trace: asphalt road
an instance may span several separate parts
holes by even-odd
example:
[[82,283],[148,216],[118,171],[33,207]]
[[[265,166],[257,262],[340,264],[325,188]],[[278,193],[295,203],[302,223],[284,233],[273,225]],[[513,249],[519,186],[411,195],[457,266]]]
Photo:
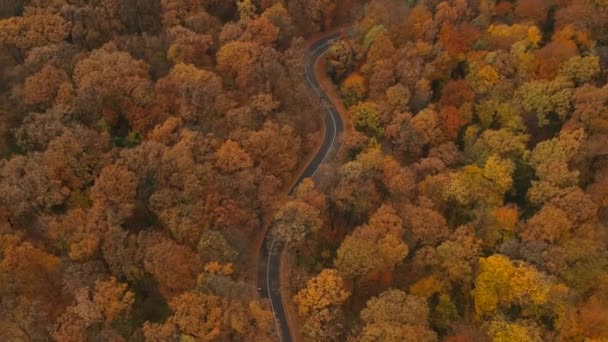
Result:
[[[290,193],[298,186],[303,179],[312,177],[331,152],[338,149],[338,137],[344,127],[341,117],[333,104],[321,88],[314,71],[314,66],[316,62],[328,49],[331,43],[339,39],[342,33],[339,32],[323,38],[310,46],[306,59],[305,72],[306,81],[316,94],[325,108],[325,120],[326,128],[323,142],[318,152],[306,167],[304,171],[290,191]],[[292,340],[289,318],[284,311],[280,288],[280,263],[281,255],[285,247],[281,241],[269,231],[265,237],[261,253],[258,281],[262,296],[269,298],[279,333],[281,342],[291,342]]]

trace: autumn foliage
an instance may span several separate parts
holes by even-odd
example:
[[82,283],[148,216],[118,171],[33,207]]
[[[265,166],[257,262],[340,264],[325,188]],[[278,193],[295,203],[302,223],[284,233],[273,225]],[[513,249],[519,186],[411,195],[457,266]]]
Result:
[[[608,339],[608,6],[607,0],[424,0],[288,0],[9,0],[0,2],[0,341],[277,341],[280,319],[256,284],[270,246],[260,246],[265,234],[284,247],[279,280],[290,323],[306,341],[604,341]],[[293,186],[322,143],[327,100],[308,86],[309,44],[330,32],[340,32],[337,39],[323,46],[322,88],[344,111],[344,127],[312,177]],[[269,285],[278,287],[279,275],[272,273]]]

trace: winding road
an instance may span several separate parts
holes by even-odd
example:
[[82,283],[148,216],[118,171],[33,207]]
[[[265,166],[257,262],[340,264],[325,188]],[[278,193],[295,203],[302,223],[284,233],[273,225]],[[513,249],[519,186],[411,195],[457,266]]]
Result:
[[[344,32],[338,32],[320,39],[311,45],[306,57],[305,72],[306,81],[316,94],[326,110],[325,117],[325,133],[323,142],[317,153],[309,163],[294,185],[290,190],[290,194],[298,186],[303,179],[312,177],[331,152],[338,148],[338,137],[344,127],[341,117],[334,105],[322,89],[315,75],[315,64],[328,49],[332,42],[340,39]],[[264,239],[264,243],[262,247],[258,278],[258,285],[261,290],[261,295],[269,298],[281,341],[286,342],[292,341],[293,328],[288,316],[285,312],[281,295],[280,279],[281,255],[285,246],[274,234],[270,234],[270,229]],[[345,34],[350,35],[352,30],[347,30]]]

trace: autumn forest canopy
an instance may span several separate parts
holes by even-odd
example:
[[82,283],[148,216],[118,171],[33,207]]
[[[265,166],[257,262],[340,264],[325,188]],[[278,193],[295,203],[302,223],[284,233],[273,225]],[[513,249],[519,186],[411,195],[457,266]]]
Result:
[[[262,241],[267,232],[287,245],[281,268],[283,300],[298,340],[379,342],[486,341],[608,341],[608,0],[0,0],[0,341],[279,341],[270,299],[262,297],[256,282]],[[336,30],[343,32],[316,65],[316,74],[346,123],[339,144],[312,178],[302,181],[291,194],[288,190],[320,146],[325,134],[325,105],[305,80],[309,44]]]

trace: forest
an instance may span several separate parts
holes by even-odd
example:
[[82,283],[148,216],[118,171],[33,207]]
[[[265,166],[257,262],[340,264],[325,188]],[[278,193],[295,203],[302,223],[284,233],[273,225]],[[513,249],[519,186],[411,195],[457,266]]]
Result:
[[[176,341],[284,341],[272,303],[256,284],[264,238],[268,232],[285,243],[281,268],[281,291],[293,341],[406,342],[531,342],[550,341],[599,342],[608,339],[608,0],[0,0],[0,341]],[[318,149],[326,131],[325,104],[308,84],[304,73],[311,44],[329,33],[345,31],[321,59],[315,71],[346,124],[338,146],[311,177],[289,190]]]

